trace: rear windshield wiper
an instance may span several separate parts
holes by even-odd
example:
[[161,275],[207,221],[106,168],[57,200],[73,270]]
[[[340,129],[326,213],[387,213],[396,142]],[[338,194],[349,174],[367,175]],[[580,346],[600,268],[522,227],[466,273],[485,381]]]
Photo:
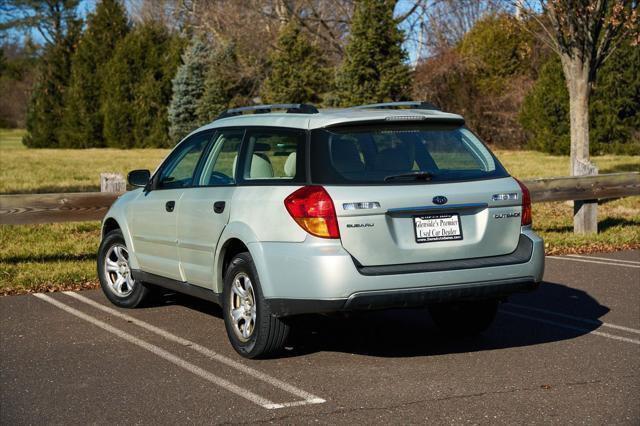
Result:
[[387,182],[397,180],[401,180],[430,181],[434,175],[428,172],[424,171],[418,171],[416,172],[408,173],[395,175],[391,175],[384,178],[384,181]]

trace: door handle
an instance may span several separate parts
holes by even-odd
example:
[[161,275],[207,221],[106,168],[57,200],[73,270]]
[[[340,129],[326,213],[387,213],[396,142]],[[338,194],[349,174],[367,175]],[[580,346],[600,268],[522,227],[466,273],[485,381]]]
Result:
[[223,212],[226,204],[225,201],[215,201],[213,207],[214,205],[214,212],[219,214]]
[[165,208],[167,212],[173,212],[175,207],[175,201],[169,201],[165,203]]

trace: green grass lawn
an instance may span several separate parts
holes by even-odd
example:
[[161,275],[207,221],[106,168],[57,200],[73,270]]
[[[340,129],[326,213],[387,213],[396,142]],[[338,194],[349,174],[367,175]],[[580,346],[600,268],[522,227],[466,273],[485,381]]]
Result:
[[[529,179],[546,177],[569,176],[569,156],[556,156],[534,151],[527,151],[505,150],[496,149],[494,152],[501,162],[511,174],[521,179]],[[604,155],[590,158],[599,167],[599,173],[640,172],[640,157],[628,155]]]
[[147,169],[154,170],[168,153],[168,149],[134,149],[130,150],[110,149],[90,149],[84,150],[62,149],[28,149],[20,142],[24,131],[16,130],[0,130],[0,193],[42,193],[99,191],[99,176],[101,172],[111,172],[120,173],[126,176],[127,172],[134,169]]
[[99,222],[82,222],[80,223],[63,223],[40,225],[0,226],[0,294],[76,289],[86,287],[95,287],[97,282],[96,276],[95,257],[100,235]]
[[[0,226],[0,294],[96,287],[95,255],[99,241],[99,222],[82,222],[38,225]],[[99,191],[99,172],[116,172],[124,174],[130,170],[138,168],[154,169],[169,151],[164,149],[130,150],[100,149],[76,150],[25,149],[21,142],[23,130],[0,130],[0,193],[25,193]],[[572,206],[568,203],[552,203],[534,204],[534,228],[545,238],[547,253],[552,254],[575,252],[610,251],[625,248],[640,248],[640,196],[602,202],[599,207],[599,235],[579,236],[572,233]],[[552,156],[537,152],[496,150],[497,156],[514,176],[523,179],[568,175],[568,157]],[[624,156],[601,156],[593,159],[603,173],[630,171],[640,171],[640,157]]]
[[0,148],[4,154],[4,150],[25,149],[25,147],[22,142],[22,139],[26,132],[22,129],[0,129]]
[[[573,233],[573,208],[571,202],[537,203],[533,205],[534,228],[545,240],[547,254],[578,253],[585,253],[597,251],[610,251],[628,248],[640,248],[640,196],[600,202],[598,210],[599,231],[597,235],[582,236]],[[569,175],[569,158],[564,156],[555,156],[533,151],[518,151],[496,150],[496,154],[511,174],[521,179],[528,179]],[[607,155],[591,158],[598,167],[600,173],[612,173],[634,171],[640,171],[640,157],[632,156]]]

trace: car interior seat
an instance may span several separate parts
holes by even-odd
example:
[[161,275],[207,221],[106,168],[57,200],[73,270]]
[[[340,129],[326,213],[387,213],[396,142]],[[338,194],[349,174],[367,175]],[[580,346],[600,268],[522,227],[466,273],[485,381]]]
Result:
[[[265,154],[261,153],[253,153],[251,161],[251,168],[249,172],[248,178],[257,179],[264,179],[273,178],[274,174],[273,167],[269,159]],[[234,174],[234,180],[237,161],[237,155],[234,157],[232,169]]]
[[363,171],[365,167],[360,156],[360,153],[354,141],[346,138],[332,138],[330,148],[331,146],[331,159],[336,169],[340,172],[346,173]]
[[284,167],[284,172],[287,177],[294,177],[296,173],[297,152],[293,152],[291,153],[290,153],[285,162]]
[[376,157],[375,164],[375,169],[380,171],[401,172],[408,172],[413,168],[414,160],[414,156],[406,144],[402,143],[394,147],[385,149],[379,152]]

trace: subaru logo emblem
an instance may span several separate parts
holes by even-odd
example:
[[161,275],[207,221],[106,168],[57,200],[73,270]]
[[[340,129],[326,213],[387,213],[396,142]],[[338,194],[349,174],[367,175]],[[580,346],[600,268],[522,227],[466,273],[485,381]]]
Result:
[[432,201],[433,201],[434,204],[441,205],[446,204],[448,201],[447,197],[440,195],[439,196],[435,196]]

